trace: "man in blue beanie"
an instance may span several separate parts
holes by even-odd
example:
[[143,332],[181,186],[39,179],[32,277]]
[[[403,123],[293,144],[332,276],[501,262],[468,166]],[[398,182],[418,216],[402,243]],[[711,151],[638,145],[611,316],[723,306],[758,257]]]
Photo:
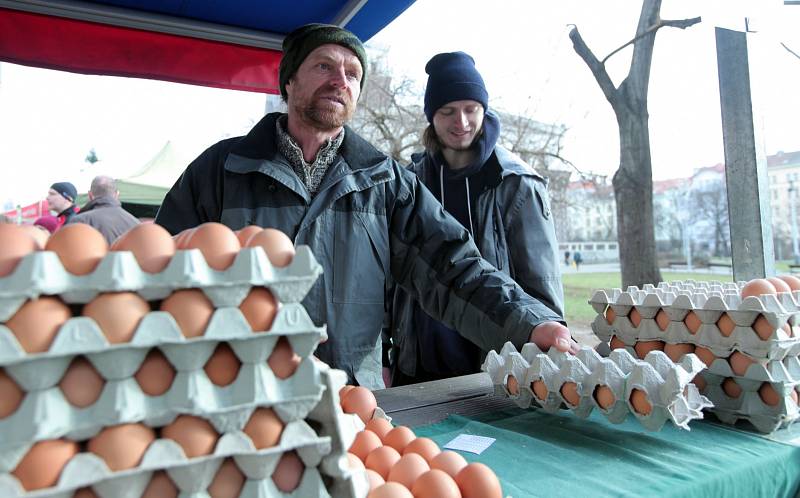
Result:
[[[540,325],[558,330],[563,328],[563,298],[556,238],[544,179],[518,157],[497,143],[500,130],[499,118],[489,109],[487,89],[472,57],[462,52],[436,54],[426,65],[428,77],[424,100],[424,112],[430,124],[422,135],[426,151],[413,156],[410,168],[431,191],[449,213],[470,233],[484,258],[495,267],[511,277],[530,295],[547,307],[559,320]],[[454,329],[426,312],[414,296],[400,288],[396,290],[392,307],[393,385],[414,383],[478,372],[486,351],[459,328]]]
[[46,199],[50,210],[55,214],[58,220],[58,229],[75,216],[79,210],[75,203],[77,196],[77,188],[71,183],[66,181],[53,183],[48,191]]

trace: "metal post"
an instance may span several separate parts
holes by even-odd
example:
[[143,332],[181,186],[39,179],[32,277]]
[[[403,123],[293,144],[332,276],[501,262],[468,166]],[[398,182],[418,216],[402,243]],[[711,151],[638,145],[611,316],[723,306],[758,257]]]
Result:
[[754,124],[754,110],[750,81],[751,72],[748,57],[748,36],[754,35],[721,28],[715,28],[725,159],[725,165],[734,280],[746,280],[774,275],[774,254],[765,153],[760,128]]

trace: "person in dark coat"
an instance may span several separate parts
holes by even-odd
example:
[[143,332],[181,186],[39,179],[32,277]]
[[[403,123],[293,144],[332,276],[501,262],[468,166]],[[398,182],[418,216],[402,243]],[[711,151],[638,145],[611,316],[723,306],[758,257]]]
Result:
[[82,223],[90,225],[99,231],[110,245],[120,236],[139,223],[138,219],[122,208],[115,179],[108,176],[98,176],[93,179],[88,196],[90,201],[81,209],[80,213],[72,217],[68,223]]
[[58,226],[59,228],[68,222],[72,217],[78,213],[79,209],[75,204],[77,196],[77,189],[71,182],[56,182],[49,188],[46,200],[50,209],[56,216],[58,220]]

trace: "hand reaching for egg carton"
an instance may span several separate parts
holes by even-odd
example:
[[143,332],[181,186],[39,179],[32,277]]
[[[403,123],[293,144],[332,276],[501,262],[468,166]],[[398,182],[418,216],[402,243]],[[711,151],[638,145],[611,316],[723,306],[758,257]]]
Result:
[[590,348],[584,346],[575,356],[552,349],[545,354],[532,343],[526,344],[519,353],[511,342],[505,344],[500,353],[490,352],[481,368],[491,377],[497,394],[511,397],[520,408],[540,407],[546,411],[555,412],[565,406],[580,417],[587,417],[595,407],[613,423],[620,423],[632,412],[647,430],[659,430],[667,420],[686,430],[691,420],[702,418],[702,409],[711,406],[710,401],[699,393],[692,380],[705,366],[693,355],[686,355],[679,364],[675,364],[661,351],[650,352],[644,360],[637,360],[625,350],[616,350],[606,359]]

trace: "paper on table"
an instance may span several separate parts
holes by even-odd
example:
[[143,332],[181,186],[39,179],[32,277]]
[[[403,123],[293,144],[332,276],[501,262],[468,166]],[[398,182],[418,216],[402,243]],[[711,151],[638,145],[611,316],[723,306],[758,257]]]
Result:
[[495,442],[495,438],[471,435],[461,434],[446,444],[443,448],[448,449],[464,451],[474,453],[479,455]]

